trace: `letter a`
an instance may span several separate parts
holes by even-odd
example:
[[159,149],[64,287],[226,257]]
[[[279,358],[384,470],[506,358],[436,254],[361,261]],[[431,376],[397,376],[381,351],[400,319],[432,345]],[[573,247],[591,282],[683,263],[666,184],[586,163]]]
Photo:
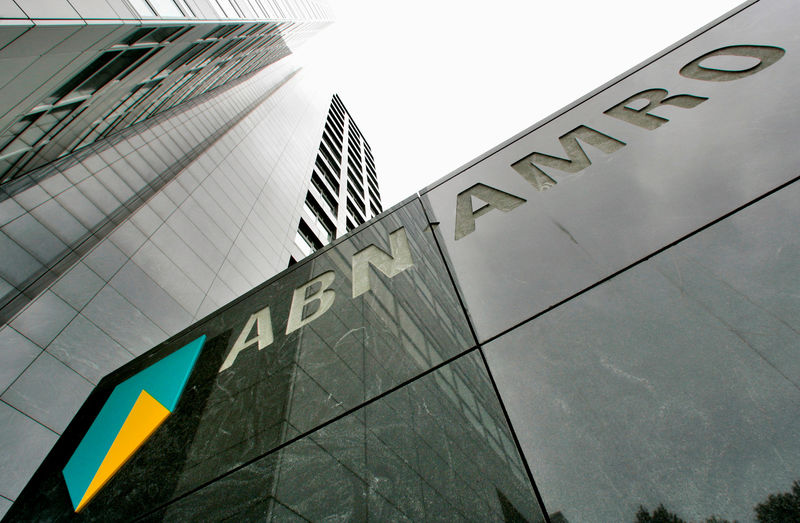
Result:
[[[523,204],[526,200],[486,185],[478,183],[457,195],[455,229],[455,240],[459,240],[475,231],[475,220],[493,209],[497,209],[503,212],[508,212]],[[477,210],[473,210],[472,200],[473,196],[488,203]]]
[[391,251],[391,256],[376,246],[371,245],[355,254],[352,259],[352,294],[354,298],[370,290],[369,269],[370,264],[390,278],[413,266],[412,259],[405,230],[403,227],[389,234],[389,239]]
[[[250,346],[257,343],[259,351],[273,343],[273,335],[270,311],[270,307],[266,307],[250,316],[227,357],[221,366],[219,372],[231,367],[240,352]],[[257,336],[251,339],[247,339],[253,328],[256,323]]]

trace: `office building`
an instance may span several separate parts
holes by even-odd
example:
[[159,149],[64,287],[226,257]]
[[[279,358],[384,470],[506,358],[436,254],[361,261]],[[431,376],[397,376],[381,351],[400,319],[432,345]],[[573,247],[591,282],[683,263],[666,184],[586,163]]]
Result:
[[[139,2],[131,4],[138,12],[111,17],[130,4],[110,2],[48,2],[46,8],[30,1],[4,7],[3,16],[23,17],[1,26],[0,61],[11,74],[2,75],[0,209],[0,426],[0,505],[8,507],[96,383],[106,374],[258,284],[381,211],[374,161],[369,147],[338,96],[310,79],[290,54],[292,48],[329,23],[325,5],[315,2]],[[153,7],[153,17],[141,10]]]
[[[471,518],[492,521],[519,514],[534,522],[540,510],[479,355],[475,351],[432,374],[427,371],[448,361],[474,342],[419,200],[414,200],[305,259],[116,373],[97,387],[103,397],[120,381],[138,380],[139,371],[147,372],[158,355],[198,343],[198,329],[203,331],[202,348],[177,407],[149,442],[106,485],[81,505],[89,484],[77,478],[69,492],[60,469],[29,489],[36,499],[21,496],[18,506],[40,506],[39,519],[60,518],[80,506],[82,518],[125,519],[142,516],[168,520],[233,518],[238,520],[337,517],[343,520],[394,519]],[[368,264],[351,277],[352,259],[381,264],[381,250],[395,254],[394,261],[382,268],[394,277],[373,273]],[[90,467],[99,463],[91,445],[75,461]],[[166,481],[140,482],[137,470],[157,471]],[[69,508],[45,500],[51,493],[63,499]],[[414,261],[405,271],[401,259]],[[150,444],[160,449],[154,454],[146,450]],[[58,443],[74,438],[68,432]],[[225,474],[231,481],[214,481]]]
[[35,168],[236,79],[260,69],[288,55],[292,48],[331,22],[326,4],[313,0],[289,2],[218,0],[105,0],[55,1],[21,0],[17,2],[5,2],[0,13],[5,22],[0,33],[0,60],[4,68],[0,114],[0,183],[12,180]]
[[[747,3],[492,150],[195,323],[109,375],[96,388],[8,513],[11,520],[68,518],[166,520],[184,519],[287,520],[645,521],[660,506],[683,520],[798,520],[797,513],[776,516],[800,474],[800,281],[798,108],[794,98],[800,81],[800,49],[795,2],[763,0]],[[162,381],[151,379],[167,367],[180,369]]]
[[[305,199],[304,213],[300,218],[295,243],[305,256],[309,254],[359,226],[368,219],[382,213],[382,208],[374,159],[371,149],[339,97],[334,95],[330,106],[311,177],[311,185]],[[291,258],[290,265],[297,259]]]

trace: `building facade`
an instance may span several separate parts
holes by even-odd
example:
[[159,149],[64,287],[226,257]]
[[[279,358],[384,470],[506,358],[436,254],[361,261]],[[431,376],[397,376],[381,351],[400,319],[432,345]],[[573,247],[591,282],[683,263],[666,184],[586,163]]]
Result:
[[315,0],[300,0],[289,3],[266,1],[253,2],[232,0],[138,0],[130,3],[123,0],[47,1],[25,0],[4,3],[0,10],[4,23],[0,32],[0,61],[4,68],[0,108],[0,183],[7,182],[51,161],[277,61],[331,21],[328,6]]
[[[337,94],[332,99],[311,177],[311,187],[306,196],[303,215],[299,223],[295,242],[305,256],[358,227],[368,219],[380,214],[382,209],[374,158],[369,145]],[[290,264],[295,263],[297,259],[291,258]]]
[[[95,19],[131,5],[125,2],[64,2],[46,11],[35,2],[17,2],[25,12],[4,25],[0,59],[13,74],[3,75],[2,170],[0,185],[0,375],[0,503],[5,511],[101,377],[297,261],[381,211],[372,152],[338,96],[309,79],[290,55],[292,48],[329,23],[325,6],[314,2],[176,2],[178,16],[171,2],[135,3],[132,15]],[[62,16],[58,24],[41,18]]]
[[[800,472],[800,322],[800,236],[796,87],[800,78],[800,43],[795,2],[762,0],[743,5],[291,267],[108,375],[94,390],[7,515],[9,519],[290,520],[645,521],[659,505],[683,520],[793,521],[798,513],[780,513]],[[112,397],[187,351],[194,351],[173,410],[121,451],[114,443],[137,399],[115,409]],[[100,430],[106,438],[86,455],[83,450]],[[81,475],[74,474],[71,460],[88,455]],[[161,396],[147,385],[133,391]]]

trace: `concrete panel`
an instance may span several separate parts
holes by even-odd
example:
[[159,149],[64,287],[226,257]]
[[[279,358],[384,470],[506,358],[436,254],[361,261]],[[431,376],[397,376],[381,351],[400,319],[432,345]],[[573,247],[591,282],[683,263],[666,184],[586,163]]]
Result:
[[41,462],[56,441],[58,435],[52,431],[4,403],[0,401],[0,438],[4,443],[3,451],[0,455],[0,495],[8,499],[16,499],[35,469],[37,463]]
[[54,431],[62,433],[93,388],[93,384],[64,364],[47,353],[42,353],[2,396],[2,400]]

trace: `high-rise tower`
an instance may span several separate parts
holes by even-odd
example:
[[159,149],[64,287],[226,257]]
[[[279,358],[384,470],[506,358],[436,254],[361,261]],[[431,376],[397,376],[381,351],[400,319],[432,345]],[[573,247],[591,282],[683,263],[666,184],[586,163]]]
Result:
[[0,33],[0,61],[4,68],[0,106],[0,183],[18,178],[26,172],[102,138],[259,69],[289,54],[292,48],[330,22],[330,15],[324,3],[313,0],[301,0],[289,3],[201,0],[139,0],[51,1],[23,0],[3,6],[4,24]]
[[95,384],[109,372],[255,286],[308,253],[306,239],[316,248],[381,211],[372,153],[338,97],[327,88],[312,83],[291,55],[291,48],[330,22],[327,7],[318,1],[258,2],[198,0],[108,2],[19,2],[3,7],[7,23],[0,28],[0,60],[5,68],[0,105],[0,381],[0,506],[9,505]]
[[[763,0],[748,2],[497,147],[190,326],[108,376],[98,385],[9,512],[15,520],[71,518],[78,509],[86,519],[192,520],[523,521],[647,521],[654,510],[675,521],[800,520],[796,505],[800,465],[800,208],[797,89],[800,85],[800,40],[797,36],[798,3]],[[178,358],[184,350],[198,355],[179,401],[159,399],[171,414],[155,431],[134,440],[142,446],[121,456],[111,443],[133,405],[117,410],[117,424],[102,421],[119,387]],[[88,454],[94,458],[79,477],[72,470],[98,425],[110,436]],[[120,468],[102,467],[107,457]]]
[[311,187],[306,197],[304,208],[305,214],[301,217],[295,242],[302,252],[306,255],[362,224],[382,211],[374,159],[370,148],[338,95],[334,95],[331,103],[311,178]]

